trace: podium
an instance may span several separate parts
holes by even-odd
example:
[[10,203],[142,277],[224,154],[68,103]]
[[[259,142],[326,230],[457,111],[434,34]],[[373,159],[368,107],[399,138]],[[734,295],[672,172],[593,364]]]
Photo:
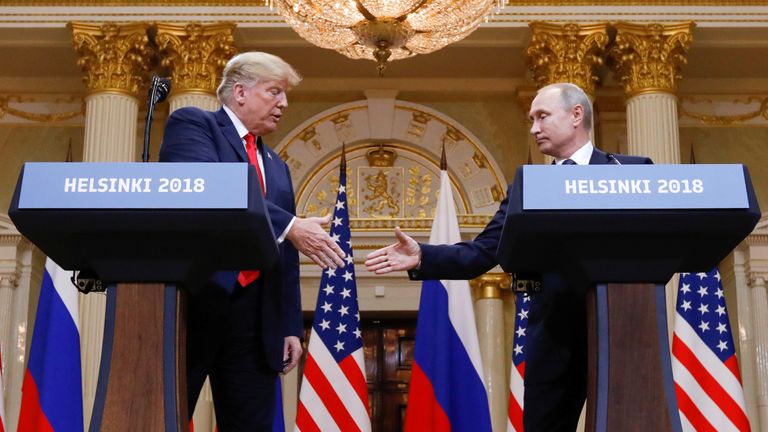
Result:
[[588,355],[587,431],[671,431],[681,429],[673,383],[666,316],[664,284],[677,272],[706,272],[713,268],[752,231],[761,216],[746,167],[738,165],[591,165],[587,166],[525,166],[518,169],[510,193],[506,217],[497,256],[504,271],[518,273],[559,273],[567,280],[587,280],[595,286],[587,295]]
[[267,273],[278,261],[278,248],[254,168],[246,163],[27,163],[22,169],[9,212],[10,217],[19,231],[62,268],[92,272],[107,285],[107,301],[101,362],[95,403],[89,431],[146,430],[186,431],[188,427],[185,360],[186,324],[184,305],[185,290],[195,290],[213,271],[260,268]]

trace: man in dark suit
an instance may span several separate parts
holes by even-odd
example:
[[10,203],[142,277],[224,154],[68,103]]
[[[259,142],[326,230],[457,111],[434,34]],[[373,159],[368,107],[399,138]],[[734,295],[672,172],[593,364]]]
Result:
[[[590,284],[586,281],[565,280],[555,272],[542,275],[542,292],[532,294],[529,314],[524,403],[524,427],[527,432],[572,431],[576,429],[586,395],[586,377],[587,373],[585,296]],[[471,279],[481,275],[497,265],[496,254],[508,205],[505,197],[491,221],[474,240],[450,245],[435,245],[419,244],[396,228],[395,233],[398,242],[368,254],[366,268],[379,274],[408,269],[411,279]],[[558,83],[541,88],[532,103],[529,115],[532,122],[531,133],[542,152],[554,157],[555,164],[639,164],[652,163],[650,158],[607,154],[595,148],[591,143],[592,107],[587,95],[578,86],[568,83]]]
[[344,253],[324,230],[331,218],[296,218],[295,201],[289,169],[276,153],[262,143],[261,136],[274,132],[287,104],[286,92],[301,80],[297,72],[280,58],[266,53],[250,52],[235,56],[226,65],[217,95],[223,107],[214,113],[188,106],[174,111],[167,121],[159,160],[167,162],[249,162],[256,168],[281,256],[277,268],[217,272],[190,296],[188,305],[187,378],[189,415],[191,416],[206,376],[210,377],[219,431],[271,431],[275,402],[275,386],[277,373],[290,371],[297,364],[302,352],[300,340],[303,334],[300,297],[298,249],[323,268],[344,266]]

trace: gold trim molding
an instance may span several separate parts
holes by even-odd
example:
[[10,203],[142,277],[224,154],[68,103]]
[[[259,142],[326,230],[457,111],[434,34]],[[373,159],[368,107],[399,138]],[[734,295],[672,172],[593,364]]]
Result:
[[685,55],[693,40],[692,31],[695,25],[691,22],[664,25],[656,23],[648,24],[639,24],[620,22],[613,25],[617,32],[614,45],[609,52],[612,67],[618,80],[622,83],[626,94],[630,97],[644,92],[655,91],[674,93],[678,79],[682,78],[681,69],[687,62]]
[[490,299],[501,299],[501,290],[510,288],[512,281],[510,275],[506,273],[488,273],[469,281],[470,285],[477,292],[477,300]]
[[[85,104],[84,100],[80,100],[80,109],[58,113],[38,113],[20,110],[9,105],[13,99],[19,102],[24,102],[20,96],[10,95],[12,96],[4,96],[0,95],[0,120],[7,114],[26,120],[38,122],[50,123],[68,120],[78,116],[85,115]],[[75,102],[73,99],[68,102]]]
[[103,25],[73,22],[67,25],[72,30],[74,47],[79,55],[77,64],[86,74],[84,81],[91,92],[114,91],[137,97],[147,79],[155,54],[147,34],[149,23],[135,23],[123,25],[107,24]]
[[182,25],[167,23],[156,23],[157,33],[155,40],[162,56],[161,65],[171,71],[173,84],[175,92],[201,92],[214,94],[220,77],[228,59],[237,53],[233,33],[236,23],[219,23],[208,25],[193,23]]
[[683,103],[678,104],[679,117],[688,117],[696,120],[704,124],[714,126],[727,126],[746,122],[761,117],[768,121],[768,97],[760,99],[752,97],[746,102],[760,102],[758,109],[748,112],[742,114],[724,115],[706,114],[693,112],[689,110],[686,110]]
[[594,95],[595,85],[599,78],[594,72],[596,67],[602,66],[604,50],[609,41],[608,30],[608,23],[586,24],[567,23],[562,25],[542,22],[534,22],[529,25],[532,32],[531,42],[526,51],[528,64],[539,87],[558,82],[571,82],[580,86],[589,94]]

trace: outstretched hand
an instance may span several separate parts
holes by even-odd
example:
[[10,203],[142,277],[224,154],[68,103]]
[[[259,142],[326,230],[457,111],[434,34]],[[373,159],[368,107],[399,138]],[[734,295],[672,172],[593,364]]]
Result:
[[345,264],[344,259],[346,255],[336,242],[331,238],[324,228],[329,225],[332,215],[330,213],[325,217],[321,217],[296,218],[295,222],[286,236],[286,239],[292,243],[295,248],[307,256],[323,269],[328,268],[344,267]]
[[396,243],[370,253],[366,258],[365,264],[368,270],[380,275],[396,271],[410,270],[418,265],[421,260],[421,250],[419,244],[412,238],[401,231],[399,227],[395,227],[395,231]]

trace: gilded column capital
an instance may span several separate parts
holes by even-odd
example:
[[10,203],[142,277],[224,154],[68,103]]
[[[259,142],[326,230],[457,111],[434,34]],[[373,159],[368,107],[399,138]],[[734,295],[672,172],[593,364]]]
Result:
[[157,23],[157,34],[155,39],[162,54],[161,65],[170,71],[175,91],[214,93],[219,82],[223,69],[229,59],[238,52],[234,44],[233,30],[237,26],[233,23],[219,23],[208,25],[193,23],[182,25],[166,23]]
[[589,94],[594,94],[598,76],[594,73],[595,68],[603,64],[603,54],[609,40],[607,23],[587,24],[568,23],[564,25],[541,22],[533,22],[529,25],[532,31],[532,38],[529,46],[526,50],[528,64],[533,74],[534,79],[540,87],[557,82],[571,82],[581,87]]
[[615,44],[610,50],[609,55],[616,78],[621,82],[627,95],[631,96],[645,92],[661,92],[674,93],[678,79],[682,78],[680,73],[687,60],[685,55],[693,40],[692,31],[695,26],[693,22],[665,25],[656,23],[648,24],[639,24],[620,22],[614,25],[616,32]]
[[511,282],[511,277],[505,273],[487,273],[477,278],[470,280],[470,286],[477,291],[477,299],[501,299],[501,290],[510,288]]
[[113,91],[126,93],[137,98],[146,80],[155,54],[147,35],[148,23],[135,23],[123,25],[105,24],[70,23],[68,27],[72,30],[74,47],[79,55],[77,64],[86,74],[84,80],[90,92]]

